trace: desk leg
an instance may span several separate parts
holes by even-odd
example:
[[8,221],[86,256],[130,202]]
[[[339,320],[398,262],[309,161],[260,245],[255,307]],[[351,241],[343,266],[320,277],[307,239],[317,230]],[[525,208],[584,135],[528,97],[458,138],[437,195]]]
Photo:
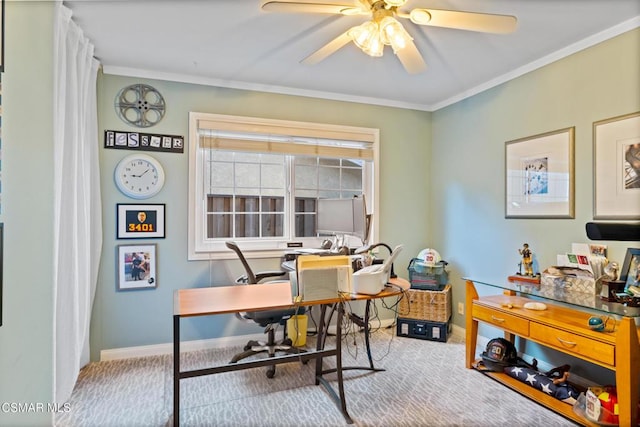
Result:
[[[316,369],[316,377],[315,384],[318,385],[322,384],[334,402],[339,408],[348,424],[353,424],[353,421],[347,411],[346,404],[343,380],[342,355],[341,351],[342,335],[342,322],[344,315],[344,306],[342,302],[337,303],[338,315],[336,321],[336,369],[323,371],[323,357],[315,357]],[[322,305],[321,310],[320,319],[318,325],[318,332],[316,349],[319,351],[324,349],[325,340],[327,335],[331,316],[328,321],[325,318],[328,305]],[[325,373],[336,372],[337,376],[338,390],[337,394],[331,385],[324,377]],[[333,304],[331,314],[337,308]]]
[[179,426],[180,400],[180,386],[179,382],[180,378],[180,316],[174,314],[173,319],[173,426],[175,427]]
[[364,325],[365,341],[367,354],[371,370],[375,370],[371,352],[370,343],[370,331],[369,327],[370,311],[371,300],[367,298],[366,304],[364,320]]
[[475,360],[475,354],[477,342],[478,325],[478,321],[473,319],[472,309],[474,300],[478,299],[478,294],[472,281],[466,281],[466,295],[465,299],[466,317],[466,327],[465,348],[466,352],[465,363],[465,367],[471,369]]
[[336,348],[337,352],[336,356],[337,378],[338,382],[339,396],[343,415],[348,424],[354,424],[347,411],[345,397],[343,380],[341,343],[342,341],[342,322],[344,315],[344,305],[341,301],[338,305],[338,315],[336,325],[337,325],[336,338]]
[[[320,316],[318,325],[317,338],[316,350],[323,350],[324,348],[325,338],[328,331],[324,329],[328,329],[328,322],[325,328],[325,318],[327,306],[323,304],[321,305]],[[319,357],[315,359],[316,376],[315,385],[319,385],[322,374],[323,359]]]
[[638,381],[640,369],[640,346],[638,342],[638,334],[634,319],[630,317],[623,317],[619,324],[616,336],[616,384],[619,408],[619,426],[636,426],[638,421],[638,412],[637,408],[639,396],[638,387]]

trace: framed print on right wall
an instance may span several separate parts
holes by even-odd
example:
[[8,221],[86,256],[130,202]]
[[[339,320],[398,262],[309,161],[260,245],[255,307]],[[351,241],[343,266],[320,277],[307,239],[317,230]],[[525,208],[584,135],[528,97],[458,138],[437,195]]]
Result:
[[594,187],[594,219],[640,219],[640,112],[611,118],[593,123]]
[[505,218],[574,218],[574,127],[571,127],[506,142],[505,155]]

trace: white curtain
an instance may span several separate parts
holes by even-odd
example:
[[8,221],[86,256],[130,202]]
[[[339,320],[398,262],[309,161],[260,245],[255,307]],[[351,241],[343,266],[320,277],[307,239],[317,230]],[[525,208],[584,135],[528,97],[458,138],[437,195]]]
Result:
[[89,362],[89,331],[92,307],[96,286],[102,241],[100,182],[99,174],[96,79],[99,63],[93,56],[93,47],[81,30],[71,19],[72,12],[58,1],[55,12],[54,41],[54,170],[54,286],[53,365],[54,402],[61,404],[69,399],[81,368]]

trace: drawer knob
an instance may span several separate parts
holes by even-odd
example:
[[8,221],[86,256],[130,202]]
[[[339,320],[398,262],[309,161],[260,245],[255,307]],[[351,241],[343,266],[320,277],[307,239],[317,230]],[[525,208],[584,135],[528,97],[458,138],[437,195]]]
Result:
[[499,322],[501,323],[505,321],[505,319],[496,317],[493,314],[491,317],[493,321]]
[[558,337],[556,337],[559,342],[563,345],[569,347],[574,347],[578,344],[575,342],[567,341],[562,339]]

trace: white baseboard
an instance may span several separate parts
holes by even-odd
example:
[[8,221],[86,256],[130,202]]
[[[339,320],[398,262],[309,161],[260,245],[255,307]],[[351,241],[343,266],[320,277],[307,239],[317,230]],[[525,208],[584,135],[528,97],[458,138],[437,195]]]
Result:
[[[173,353],[173,343],[164,343],[162,344],[110,349],[100,351],[100,361],[109,361],[133,358],[168,355]],[[264,340],[265,334],[253,334],[249,335],[217,338],[204,340],[182,341],[180,345],[181,352],[185,352],[237,346],[243,346],[250,340]]]
[[[101,350],[100,355],[100,361],[111,361],[124,359],[166,355],[173,354],[173,343],[163,343],[161,344]],[[181,352],[185,352],[212,349],[244,346],[250,340],[265,340],[265,335],[261,333],[256,334],[246,335],[200,340],[184,341],[180,343]],[[381,319],[379,323],[372,324],[372,328],[387,328],[395,325],[395,319]],[[451,334],[464,338],[466,329],[453,325]],[[336,334],[336,329],[335,325],[329,325],[329,334]],[[358,328],[355,324],[351,324],[350,332],[347,333],[357,332]],[[315,328],[309,328],[308,332],[315,332]],[[483,346],[486,346],[487,339]]]

